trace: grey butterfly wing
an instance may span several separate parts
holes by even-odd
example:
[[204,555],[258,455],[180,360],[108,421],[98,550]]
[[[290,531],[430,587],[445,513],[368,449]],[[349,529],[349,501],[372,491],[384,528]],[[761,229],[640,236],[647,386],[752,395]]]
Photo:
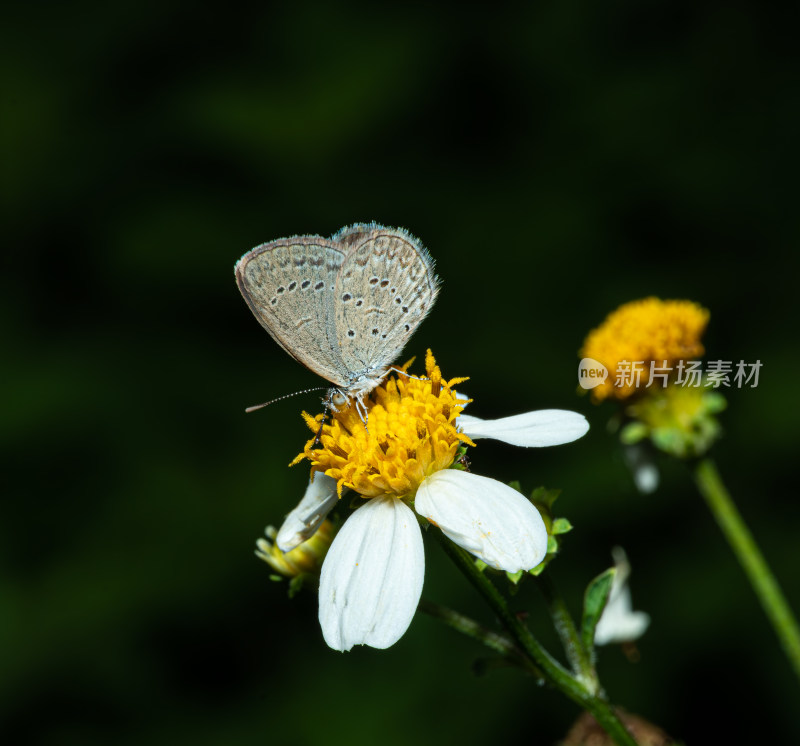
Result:
[[235,266],[236,280],[242,295],[256,318],[272,337],[287,353],[314,372],[338,386],[346,386],[347,378],[337,347],[332,300],[338,274],[345,260],[345,252],[329,240],[316,236],[298,236],[261,245],[244,255]]
[[372,370],[388,365],[396,359],[411,336],[430,310],[438,293],[439,282],[435,275],[432,258],[419,241],[405,231],[372,224],[358,225],[344,229],[332,239],[347,252],[339,273],[334,294],[335,324],[341,360],[350,372]]

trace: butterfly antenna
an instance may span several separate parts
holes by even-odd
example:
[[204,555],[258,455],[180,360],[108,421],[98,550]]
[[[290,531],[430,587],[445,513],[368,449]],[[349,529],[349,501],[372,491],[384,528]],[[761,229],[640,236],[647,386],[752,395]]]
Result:
[[325,390],[327,387],[315,387],[312,388],[287,394],[261,404],[250,406],[245,409],[246,414],[263,408],[273,403],[298,395],[320,390]]

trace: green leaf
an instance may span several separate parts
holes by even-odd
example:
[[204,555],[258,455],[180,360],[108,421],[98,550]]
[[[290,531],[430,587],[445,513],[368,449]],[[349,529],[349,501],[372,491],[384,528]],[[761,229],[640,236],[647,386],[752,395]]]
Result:
[[519,481],[518,480],[514,480],[510,482],[507,485],[516,491],[521,493],[521,485]]
[[587,587],[584,597],[584,605],[581,627],[582,643],[591,656],[593,649],[595,628],[606,605],[617,569],[612,567],[592,580]]

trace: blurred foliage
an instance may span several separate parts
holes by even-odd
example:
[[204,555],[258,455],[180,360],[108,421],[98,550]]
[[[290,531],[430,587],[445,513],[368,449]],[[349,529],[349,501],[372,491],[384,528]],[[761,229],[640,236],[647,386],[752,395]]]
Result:
[[[469,456],[481,474],[564,489],[558,507],[575,527],[551,571],[578,612],[585,583],[610,565],[610,547],[624,545],[632,562],[635,603],[654,618],[634,666],[615,648],[600,651],[599,672],[614,700],[689,743],[755,741],[767,727],[776,742],[798,742],[797,683],[735,561],[681,466],[664,461],[662,487],[652,496],[638,496],[606,423],[613,411],[576,396],[577,352],[585,334],[620,303],[639,297],[691,298],[711,310],[707,359],[763,361],[759,388],[731,390],[715,457],[795,609],[800,608],[797,566],[797,310],[798,63],[795,9],[741,2],[513,3],[499,8],[414,4],[200,5],[171,0],[106,4],[90,1],[10,5],[0,31],[3,257],[0,320],[4,343],[3,496],[0,508],[0,730],[15,744],[249,744],[256,742],[399,744],[555,742],[579,714],[571,704],[509,670],[472,677],[469,662],[483,652],[421,613],[394,649],[336,654],[323,644],[311,595],[290,601],[253,554],[255,538],[291,508],[307,482],[304,467],[286,468],[307,436],[298,411],[316,407],[313,393],[245,417],[244,406],[320,383],[279,349],[253,319],[233,284],[232,263],[254,244],[297,233],[331,234],[347,223],[372,220],[409,229],[431,249],[445,284],[436,307],[406,350],[409,357],[432,347],[446,376],[470,375],[471,413],[489,418],[549,406],[586,412],[594,427],[579,444],[530,452],[484,441]],[[424,595],[492,623],[466,583],[431,544]],[[549,643],[543,604],[529,583],[514,598]]]

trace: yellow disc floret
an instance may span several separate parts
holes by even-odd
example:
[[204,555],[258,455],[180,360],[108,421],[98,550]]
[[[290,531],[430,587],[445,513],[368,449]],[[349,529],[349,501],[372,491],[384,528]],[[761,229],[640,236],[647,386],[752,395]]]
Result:
[[387,495],[413,498],[421,482],[435,472],[452,466],[461,443],[473,445],[470,439],[456,430],[456,419],[467,402],[457,398],[452,387],[468,379],[463,378],[444,380],[430,350],[426,358],[426,379],[400,373],[388,378],[365,399],[366,419],[352,399],[323,425],[321,435],[317,441],[322,415],[302,414],[313,435],[293,464],[305,458],[311,462],[313,471],[319,471],[337,480],[337,489],[350,488],[364,497]]
[[699,358],[705,351],[700,339],[709,320],[709,311],[690,301],[680,300],[664,301],[653,297],[626,303],[610,314],[602,324],[588,335],[580,354],[582,358],[591,358],[603,364],[609,372],[608,378],[593,390],[593,398],[597,401],[610,397],[626,399],[637,391],[636,382],[628,380],[620,384],[617,374],[620,362],[639,363],[648,371],[651,362],[660,367],[674,367],[679,360],[685,361]]

